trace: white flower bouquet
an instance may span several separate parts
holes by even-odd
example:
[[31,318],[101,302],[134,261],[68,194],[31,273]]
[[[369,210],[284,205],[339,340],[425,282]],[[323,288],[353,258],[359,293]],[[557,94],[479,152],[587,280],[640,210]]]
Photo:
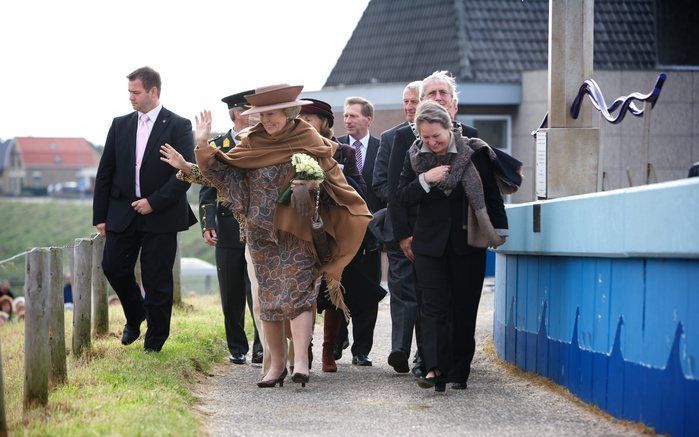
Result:
[[[313,180],[318,184],[324,180],[324,172],[315,159],[308,155],[303,153],[297,153],[292,155],[291,162],[295,170],[295,175],[293,179],[306,180]],[[279,196],[278,203],[283,204],[288,204],[291,197],[291,189],[290,184],[283,193]]]

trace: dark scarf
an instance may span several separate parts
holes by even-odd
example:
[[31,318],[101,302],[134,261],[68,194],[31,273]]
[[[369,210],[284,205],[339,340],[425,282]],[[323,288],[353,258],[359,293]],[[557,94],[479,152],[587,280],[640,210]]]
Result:
[[451,142],[456,148],[456,153],[448,153],[443,156],[439,156],[432,152],[425,146],[425,151],[421,152],[423,145],[422,139],[417,139],[408,151],[412,169],[418,175],[440,165],[449,165],[450,169],[445,178],[434,186],[448,197],[460,182],[466,195],[468,203],[467,230],[468,245],[475,247],[486,247],[500,244],[502,239],[495,230],[487,213],[482,182],[479,174],[472,160],[473,154],[483,149],[483,153],[487,152],[491,161],[495,160],[495,154],[488,144],[478,138],[466,138],[453,131]]

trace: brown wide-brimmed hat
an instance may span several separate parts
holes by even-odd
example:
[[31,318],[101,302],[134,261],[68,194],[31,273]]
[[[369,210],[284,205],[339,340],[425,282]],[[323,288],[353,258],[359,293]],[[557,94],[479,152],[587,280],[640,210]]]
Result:
[[245,95],[245,98],[253,107],[245,111],[240,115],[248,115],[268,111],[310,104],[313,102],[306,100],[296,100],[304,87],[301,85],[293,86],[286,84],[278,84],[257,88],[254,94]]

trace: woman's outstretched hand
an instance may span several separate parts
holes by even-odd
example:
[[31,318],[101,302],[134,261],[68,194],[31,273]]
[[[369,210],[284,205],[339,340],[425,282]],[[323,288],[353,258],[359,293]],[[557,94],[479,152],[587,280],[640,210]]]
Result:
[[160,159],[176,169],[183,171],[187,175],[192,164],[187,162],[179,152],[171,146],[166,143],[160,147],[161,158]]
[[211,131],[211,123],[212,121],[211,112],[207,110],[203,110],[199,115],[195,116],[196,125],[195,126],[195,140],[198,148],[204,148],[207,144],[210,137]]

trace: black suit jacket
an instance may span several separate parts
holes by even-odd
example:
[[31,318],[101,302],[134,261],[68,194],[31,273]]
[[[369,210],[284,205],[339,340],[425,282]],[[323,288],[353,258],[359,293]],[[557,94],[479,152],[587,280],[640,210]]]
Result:
[[[192,224],[196,223],[196,219],[186,199],[186,192],[190,185],[176,178],[176,170],[160,159],[159,147],[165,143],[172,145],[188,162],[194,162],[192,127],[190,121],[177,115],[163,107],[154,123],[143,157],[140,173],[141,198],[147,198],[154,212],[143,216],[140,231],[157,233],[174,232],[185,230]],[[138,215],[130,204],[137,199],[135,192],[135,156],[138,113],[134,112],[127,115],[115,118],[110,128],[97,172],[93,202],[93,224],[106,223],[106,230],[114,232],[123,232]]]
[[[373,174],[376,158],[380,143],[379,139],[370,135],[366,155],[364,158],[364,164],[362,168],[362,175],[366,184],[367,188],[372,187]],[[369,209],[372,213],[377,211],[385,206],[385,202],[381,201],[371,189],[367,189],[366,195],[367,205]],[[341,143],[349,144],[349,135],[338,137],[338,141]],[[349,147],[353,147],[351,143]]]
[[[393,228],[394,237],[396,242],[398,242],[413,235],[413,226],[415,222],[417,211],[415,207],[407,207],[397,202],[396,195],[400,175],[403,169],[404,160],[408,150],[416,139],[416,137],[410,125],[397,129],[391,150],[388,171],[388,211]],[[471,137],[478,137],[477,130],[470,126],[461,124],[462,132],[464,136]]]
[[[217,241],[216,246],[222,248],[230,248],[241,249],[245,247],[244,243],[240,241],[240,231],[239,224],[229,208],[217,202],[217,192],[216,188],[207,186],[202,186],[199,195],[199,216],[202,232],[207,229],[216,229]],[[224,135],[222,135],[210,141],[214,145],[225,153],[231,150],[235,145],[231,129]]]
[[[406,155],[396,194],[397,201],[404,206],[417,206],[417,212],[413,230],[412,249],[414,253],[435,257],[443,255],[449,243],[457,255],[464,255],[484,249],[467,246],[467,235],[466,226],[468,202],[460,182],[448,196],[434,186],[428,193],[424,190],[411,166],[409,157]],[[508,224],[503,201],[492,170],[489,157],[485,149],[481,149],[472,155],[472,160],[481,178],[486,208],[494,229],[508,229]]]
[[380,137],[380,144],[375,163],[373,175],[373,183],[372,188],[376,196],[385,203],[388,202],[389,197],[388,192],[388,171],[390,155],[394,140],[397,131],[403,127],[408,126],[408,122],[406,121],[383,132]]

